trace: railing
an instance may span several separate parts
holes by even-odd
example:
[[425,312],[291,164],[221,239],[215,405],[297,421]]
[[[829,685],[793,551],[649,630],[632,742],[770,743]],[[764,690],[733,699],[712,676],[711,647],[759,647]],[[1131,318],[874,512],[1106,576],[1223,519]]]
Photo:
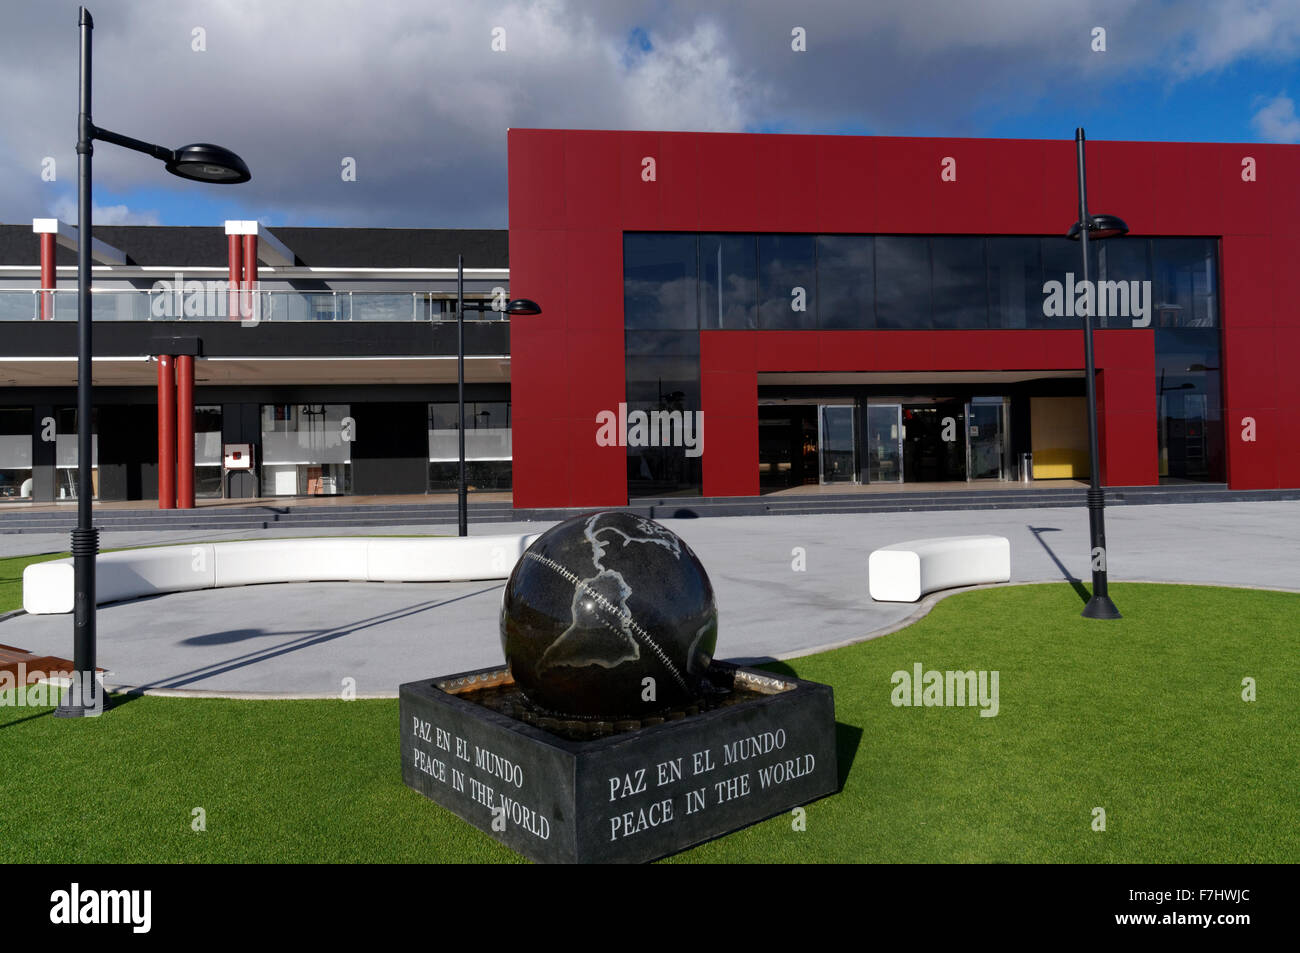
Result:
[[[246,294],[228,291],[220,281],[201,286],[196,281],[194,290],[179,293],[169,290],[91,290],[92,321],[202,321],[247,320],[285,322],[331,321],[456,321],[455,299],[424,292],[371,292],[331,291],[321,292],[259,291]],[[42,320],[42,299],[46,320],[73,321],[77,319],[77,290],[0,289],[0,321]],[[509,317],[495,306],[505,305],[499,298],[466,299],[466,321],[506,321]]]

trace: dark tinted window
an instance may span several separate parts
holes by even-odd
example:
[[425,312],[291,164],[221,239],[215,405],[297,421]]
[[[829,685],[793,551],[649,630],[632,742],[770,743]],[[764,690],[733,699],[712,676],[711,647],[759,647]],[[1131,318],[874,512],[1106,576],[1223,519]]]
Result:
[[702,329],[753,329],[758,327],[757,316],[758,294],[756,240],[754,235],[700,235],[700,319]]
[[869,236],[823,236],[817,238],[817,271],[818,327],[825,329],[869,329],[875,326],[874,303],[874,239]]
[[1160,478],[1165,482],[1196,481],[1224,482],[1226,478],[1219,332],[1213,328],[1157,328],[1155,334],[1157,409],[1157,439]]
[[1146,320],[1151,314],[1151,286],[1144,283],[1151,280],[1150,257],[1150,239],[1122,237],[1109,239],[1095,243],[1097,254],[1098,306],[1097,327],[1133,327],[1136,319],[1140,326],[1148,326],[1150,322]]
[[986,242],[988,262],[988,289],[990,308],[990,326],[1000,328],[1023,328],[1034,326],[1042,316],[1043,284],[1040,241],[1036,238],[1013,236],[989,237]]
[[692,234],[629,234],[624,236],[625,328],[697,329],[697,237]]
[[1155,311],[1152,324],[1163,327],[1217,327],[1217,306],[1216,239],[1161,238],[1153,240]]
[[758,254],[760,305],[759,321],[761,329],[813,329],[816,325],[816,298],[815,239],[808,235],[759,235],[758,240]]
[[878,236],[875,241],[876,287],[876,324],[877,328],[920,329],[930,326],[931,318],[931,274],[929,242],[925,237],[903,236]]
[[936,237],[931,240],[933,286],[933,328],[987,328],[989,323],[987,281],[984,238],[964,237]]

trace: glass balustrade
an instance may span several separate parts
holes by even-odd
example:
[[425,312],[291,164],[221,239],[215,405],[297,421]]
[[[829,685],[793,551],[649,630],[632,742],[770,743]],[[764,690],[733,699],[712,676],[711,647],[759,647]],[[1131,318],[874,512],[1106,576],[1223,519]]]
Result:
[[[356,321],[400,322],[405,321],[456,321],[455,300],[420,292],[305,292],[266,290],[243,296],[229,291],[223,282],[194,282],[179,293],[172,290],[93,290],[90,297],[93,321],[268,321],[277,322]],[[0,289],[0,321],[78,320],[77,290]],[[508,321],[508,316],[493,305],[504,305],[500,297],[467,299],[464,319],[468,321]]]

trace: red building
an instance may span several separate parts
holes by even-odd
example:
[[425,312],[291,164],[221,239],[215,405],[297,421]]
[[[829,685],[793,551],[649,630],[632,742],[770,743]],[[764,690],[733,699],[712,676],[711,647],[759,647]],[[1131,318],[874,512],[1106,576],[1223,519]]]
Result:
[[[515,506],[617,505],[651,492],[738,496],[799,482],[1015,479],[1022,453],[1033,453],[1036,478],[1085,474],[1081,322],[1072,315],[1079,248],[1062,237],[1077,217],[1074,142],[628,132],[513,130],[508,134],[511,289],[541,303],[545,313],[511,327]],[[1089,209],[1123,217],[1130,235],[1094,244],[1093,294],[1111,305],[1095,336],[1103,483],[1117,487],[1188,481],[1250,489],[1300,487],[1300,373],[1285,370],[1300,350],[1300,309],[1286,279],[1300,256],[1300,235],[1290,226],[1300,205],[1300,146],[1094,142],[1088,152]],[[669,447],[647,445],[645,433],[612,443],[598,433],[622,405],[628,418],[641,409]],[[703,415],[703,453],[689,448],[691,414]]]

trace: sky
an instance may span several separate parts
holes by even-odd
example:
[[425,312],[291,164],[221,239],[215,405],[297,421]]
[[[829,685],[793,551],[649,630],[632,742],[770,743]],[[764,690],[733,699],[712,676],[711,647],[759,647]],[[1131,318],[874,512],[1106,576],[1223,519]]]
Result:
[[[268,225],[506,228],[506,129],[516,127],[1071,139],[1081,124],[1091,139],[1300,143],[1300,0],[604,0],[90,0],[95,23],[93,120],[104,128],[173,147],[196,141],[218,142],[244,157],[254,178],[240,187],[191,183],[168,175],[156,160],[101,142],[95,150],[95,222],[105,224],[219,225],[228,218],[257,219]],[[0,222],[23,223],[44,215],[76,221],[77,5],[59,0],[0,0]]]

